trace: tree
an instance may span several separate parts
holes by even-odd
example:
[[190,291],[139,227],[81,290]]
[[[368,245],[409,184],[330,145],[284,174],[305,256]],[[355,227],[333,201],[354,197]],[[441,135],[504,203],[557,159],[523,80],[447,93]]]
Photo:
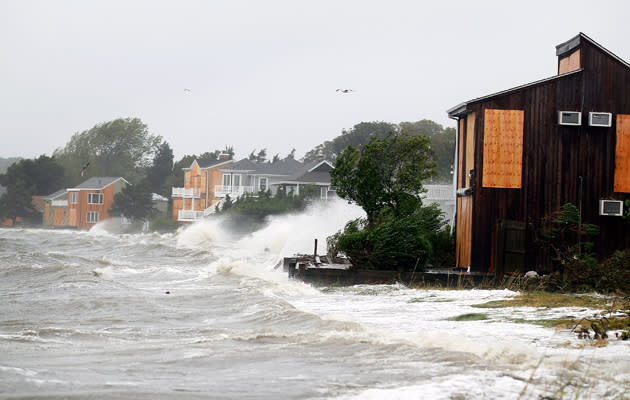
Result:
[[267,150],[265,149],[261,149],[256,155],[255,152],[255,148],[250,154],[248,158],[249,160],[261,163],[266,161],[267,154]]
[[374,138],[383,138],[392,132],[400,131],[397,125],[385,122],[361,122],[348,131],[342,129],[342,134],[331,141],[327,141],[317,146],[313,149],[305,154],[304,161],[307,162],[315,161],[320,157],[330,160],[335,160],[337,156],[349,146],[359,148]]
[[17,219],[20,218],[27,220],[34,221],[38,218],[39,214],[35,209],[32,203],[32,198],[25,182],[21,180],[10,184],[9,183],[6,193],[0,197],[0,221],[6,219],[12,220],[12,225],[15,225]]
[[66,178],[69,185],[74,185],[88,178],[81,175],[81,167],[88,162],[90,163],[87,172],[89,176],[124,176],[133,183],[138,182],[145,174],[146,170],[151,164],[154,153],[162,141],[162,137],[149,134],[147,126],[139,118],[124,118],[98,124],[92,128],[74,135],[64,148],[55,150],[55,156],[66,170]]
[[377,217],[381,210],[387,207],[397,216],[403,214],[405,210],[418,199],[423,191],[423,181],[435,175],[435,164],[432,159],[432,153],[429,146],[430,140],[424,135],[411,135],[404,133],[392,133],[383,139],[374,138],[360,149],[350,146],[336,159],[335,167],[330,172],[332,180],[332,185],[337,187],[337,194],[341,197],[356,203],[363,208],[367,216],[368,227],[373,227]]
[[0,185],[7,187],[7,192],[2,196],[0,204],[0,217],[12,219],[15,221],[18,217],[26,219],[35,219],[39,216],[32,205],[32,196],[37,195],[46,195],[51,193],[64,187],[64,170],[56,161],[53,157],[43,155],[36,159],[25,159],[11,165],[7,170],[5,174],[0,174]]
[[115,216],[123,216],[132,221],[145,221],[155,214],[152,201],[152,194],[147,183],[144,180],[134,185],[127,185],[118,193],[114,197],[114,202],[109,210],[109,214]]
[[163,187],[166,180],[171,174],[173,170],[173,152],[170,146],[167,142],[163,142],[158,148],[155,153],[152,165],[147,172],[147,182],[151,191],[157,193],[164,195],[168,195],[168,188]]

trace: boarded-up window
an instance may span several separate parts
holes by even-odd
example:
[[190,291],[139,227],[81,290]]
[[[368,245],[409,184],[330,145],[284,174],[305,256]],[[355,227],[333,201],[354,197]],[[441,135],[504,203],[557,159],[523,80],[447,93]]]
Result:
[[472,208],[473,200],[471,196],[457,198],[457,210],[456,249],[456,266],[464,268],[471,266],[472,229]]
[[500,188],[521,188],[522,174],[524,110],[497,110],[485,109],[484,128],[483,173],[482,183],[483,187]]
[[614,191],[619,192],[630,193],[630,115],[623,115],[619,114],[617,117],[616,140],[615,166],[614,181]]
[[559,65],[559,74],[561,74],[569,72],[574,71],[580,68],[580,50],[578,49],[569,55],[561,59]]
[[61,226],[65,225],[65,212],[63,208],[53,208],[53,225],[56,226]]

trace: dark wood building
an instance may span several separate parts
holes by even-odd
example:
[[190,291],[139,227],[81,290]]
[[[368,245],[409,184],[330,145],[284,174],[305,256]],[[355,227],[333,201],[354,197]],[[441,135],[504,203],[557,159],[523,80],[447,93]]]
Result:
[[553,77],[468,101],[448,110],[448,116],[458,121],[457,164],[457,266],[479,271],[543,270],[548,261],[541,252],[536,230],[542,219],[560,210],[565,203],[572,203],[580,209],[583,222],[600,225],[600,233],[595,240],[595,248],[600,259],[610,255],[614,250],[630,246],[630,224],[617,215],[623,200],[630,198],[630,65],[585,35],[581,33],[568,41],[557,46],[558,74]]

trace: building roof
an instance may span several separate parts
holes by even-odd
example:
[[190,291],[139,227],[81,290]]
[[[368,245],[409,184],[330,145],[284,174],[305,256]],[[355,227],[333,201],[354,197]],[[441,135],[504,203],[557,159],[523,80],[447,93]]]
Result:
[[67,190],[65,189],[61,189],[51,194],[44,197],[44,200],[53,200],[67,193]]
[[211,160],[199,159],[195,159],[191,164],[191,166],[187,168],[182,169],[187,170],[191,169],[194,163],[197,162],[198,166],[202,169],[206,169],[222,165],[231,162],[235,161],[231,159],[227,160]]
[[303,167],[303,163],[291,158],[287,158],[273,163],[265,162],[255,162],[248,159],[244,158],[221,170],[225,172],[235,172],[248,173],[256,175],[281,175],[288,176],[293,174]]
[[120,177],[93,177],[76,186],[68,189],[73,191],[80,190],[100,190],[114,183],[119,180],[123,180],[125,183],[130,184],[124,178]]
[[[446,111],[450,118],[457,118],[466,114],[468,105],[480,101],[501,95],[531,87],[557,79],[561,79],[582,72],[583,68],[579,69],[522,85],[516,87],[473,99],[459,104]],[[572,52],[575,48],[579,47],[582,41],[588,42],[626,67],[630,68],[630,64],[617,56],[605,48],[583,33],[580,32],[578,35],[567,41],[556,46],[556,55],[561,56]]]
[[278,183],[292,183],[315,184],[319,184],[330,185],[331,180],[330,171],[333,167],[331,163],[325,160],[318,160],[305,165],[299,170],[285,180]]
[[167,198],[156,193],[152,193],[152,201],[160,201],[167,202],[168,200]]

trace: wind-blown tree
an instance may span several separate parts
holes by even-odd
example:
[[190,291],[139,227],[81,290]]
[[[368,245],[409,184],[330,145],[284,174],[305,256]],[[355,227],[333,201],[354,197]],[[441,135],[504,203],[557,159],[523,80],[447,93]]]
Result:
[[[137,118],[124,118],[98,124],[92,128],[74,135],[63,149],[57,149],[54,154],[66,171],[66,178],[69,185],[75,185],[91,176],[122,176],[133,183],[137,182],[145,176],[146,170],[151,164],[154,153],[162,141],[161,136],[149,134],[147,125]],[[81,176],[82,166],[89,162],[85,175]]]
[[456,132],[455,128],[449,127],[445,128],[441,125],[431,120],[424,119],[416,122],[402,122],[399,124],[402,131],[405,131],[412,135],[425,135],[431,139],[431,148],[434,154],[434,159],[436,163],[436,170],[437,174],[434,180],[445,183],[452,183],[453,164],[455,155]]
[[266,161],[267,159],[267,150],[264,148],[257,153],[255,153],[255,149],[252,151],[248,157],[249,160],[261,163]]
[[432,152],[429,146],[430,141],[425,135],[411,135],[404,133],[392,133],[383,139],[373,139],[360,149],[350,146],[336,159],[335,167],[330,172],[332,180],[332,185],[337,187],[337,193],[340,197],[351,201],[362,207],[366,213],[369,227],[373,226],[377,216],[383,208],[388,207],[396,216],[402,214],[412,198],[419,199],[423,189],[423,182],[435,175],[435,164],[432,159]]
[[170,188],[164,186],[166,180],[171,174],[173,170],[173,158],[174,160],[173,152],[170,146],[167,142],[163,142],[158,148],[155,154],[152,165],[147,172],[147,182],[151,191],[158,193],[164,196],[168,196]]
[[452,171],[455,149],[455,140],[456,132],[454,128],[445,128],[441,125],[433,121],[424,119],[416,122],[402,122],[397,125],[384,122],[362,122],[355,125],[350,131],[343,130],[341,135],[331,140],[323,143],[306,153],[303,161],[310,162],[322,156],[326,159],[333,161],[350,145],[356,148],[360,148],[374,138],[383,138],[391,132],[399,132],[404,131],[411,135],[425,135],[431,139],[431,147],[434,152],[434,160],[436,164],[437,176],[432,180],[442,182],[450,182],[452,178]]
[[337,187],[337,193],[340,197],[355,203],[362,207],[366,213],[366,218],[350,221],[343,230],[327,239],[330,248],[343,251],[355,266],[366,268],[405,270],[423,268],[432,255],[439,232],[445,224],[437,205],[423,206],[420,196],[424,190],[422,182],[435,175],[429,138],[423,135],[411,135],[405,132],[393,133],[382,139],[374,138],[360,149],[350,146],[336,159],[335,167],[330,172],[333,185]]
[[334,160],[349,146],[359,148],[374,138],[382,138],[386,136],[391,132],[398,132],[399,128],[394,124],[383,122],[361,122],[349,130],[342,130],[342,134],[331,141],[327,141],[317,146],[305,154],[304,159],[305,162],[311,162],[317,160],[319,156],[329,160]]
[[7,170],[5,174],[0,174],[0,185],[7,187],[7,191],[0,199],[0,217],[7,218],[14,220],[19,217],[28,220],[33,220],[37,218],[38,214],[34,209],[32,205],[32,196],[37,195],[48,195],[65,186],[63,167],[52,157],[43,155],[36,159],[25,159],[11,165]]
[[123,216],[132,221],[146,221],[155,214],[155,210],[153,206],[152,198],[152,194],[147,183],[144,180],[134,185],[127,185],[118,193],[114,197],[114,202],[108,211],[110,215],[117,216]]

